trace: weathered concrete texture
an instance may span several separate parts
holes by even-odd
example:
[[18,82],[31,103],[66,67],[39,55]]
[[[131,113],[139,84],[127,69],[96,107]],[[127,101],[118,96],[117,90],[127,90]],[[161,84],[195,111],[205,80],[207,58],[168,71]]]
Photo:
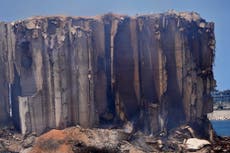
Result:
[[[0,116],[2,122],[8,115],[9,111],[5,109],[9,103],[8,92],[8,83],[11,87],[13,119],[16,126],[21,129],[23,133],[29,133],[33,131],[39,134],[50,128],[64,128],[70,125],[79,124],[84,127],[93,127],[105,124],[113,125],[117,123],[132,122],[136,130],[140,129],[148,133],[155,133],[167,130],[186,122],[195,123],[199,120],[206,119],[206,114],[212,111],[212,105],[210,93],[215,84],[212,71],[215,45],[214,30],[214,24],[206,22],[195,13],[185,13],[169,12],[163,14],[147,15],[132,17],[109,14],[103,16],[90,18],[72,17],[36,17],[11,24],[1,24],[1,36],[0,83],[6,85],[0,87],[1,104],[4,114]],[[8,46],[3,42],[12,40]],[[5,58],[6,62],[4,62],[3,53],[8,54]],[[9,33],[4,33],[7,26]]]
[[14,36],[12,33],[11,29],[11,25],[6,23],[0,22],[0,126],[4,126],[5,125],[9,122],[10,114],[10,91],[9,93],[11,86],[10,88],[10,84],[12,81],[12,72],[13,74],[12,67],[13,62],[12,60],[14,49]]

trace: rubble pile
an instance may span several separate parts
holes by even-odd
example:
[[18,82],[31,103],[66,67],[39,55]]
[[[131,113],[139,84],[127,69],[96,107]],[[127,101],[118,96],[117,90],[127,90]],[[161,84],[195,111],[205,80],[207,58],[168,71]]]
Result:
[[85,129],[79,126],[71,127],[67,128],[63,130],[58,130],[54,129],[38,137],[32,134],[24,136],[16,132],[12,133],[12,130],[8,129],[1,130],[1,132],[4,131],[4,136],[1,137],[0,142],[0,153],[56,153],[60,152],[65,153],[77,153],[81,152],[88,153],[92,152],[97,153],[136,153],[167,152],[200,152],[198,153],[207,152],[228,152],[230,148],[230,140],[227,136],[223,138],[215,136],[213,141],[204,140],[195,135],[193,129],[188,125],[183,125],[179,127],[170,131],[167,135],[163,135],[159,133],[155,135],[147,135],[139,131],[134,133],[128,133],[123,129]]

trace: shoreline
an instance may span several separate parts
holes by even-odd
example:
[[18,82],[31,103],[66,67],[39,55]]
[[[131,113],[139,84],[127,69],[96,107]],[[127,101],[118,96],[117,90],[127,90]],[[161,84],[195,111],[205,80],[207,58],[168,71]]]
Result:
[[230,110],[214,110],[213,112],[208,114],[208,119],[211,120],[217,121],[226,120],[230,120]]

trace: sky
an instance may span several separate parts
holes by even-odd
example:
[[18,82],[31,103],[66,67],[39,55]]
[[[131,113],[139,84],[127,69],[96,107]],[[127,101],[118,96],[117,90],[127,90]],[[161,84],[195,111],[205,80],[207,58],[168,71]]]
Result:
[[0,0],[0,21],[13,21],[39,15],[45,16],[46,15],[58,15],[81,16],[91,16],[103,14],[110,12],[122,14],[134,15],[137,14],[160,13],[173,9],[177,11],[193,11],[197,12],[207,21],[211,21],[215,23],[216,49],[216,54],[214,68],[214,72],[215,78],[217,82],[217,90],[223,90],[230,89],[230,52],[228,47],[230,42],[230,0]]

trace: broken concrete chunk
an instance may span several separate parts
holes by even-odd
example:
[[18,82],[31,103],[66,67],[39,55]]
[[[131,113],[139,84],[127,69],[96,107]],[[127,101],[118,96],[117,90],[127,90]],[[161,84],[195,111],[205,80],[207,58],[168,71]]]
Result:
[[32,30],[30,29],[35,29],[36,27],[36,21],[34,20],[29,21],[25,22],[25,25],[27,29]]
[[205,24],[206,23],[202,22],[200,23],[199,24],[200,29],[201,28],[205,28]]
[[194,138],[190,138],[189,140],[188,138],[185,144],[188,150],[198,150],[202,148],[207,145],[211,145],[212,144],[208,141],[203,139]]

